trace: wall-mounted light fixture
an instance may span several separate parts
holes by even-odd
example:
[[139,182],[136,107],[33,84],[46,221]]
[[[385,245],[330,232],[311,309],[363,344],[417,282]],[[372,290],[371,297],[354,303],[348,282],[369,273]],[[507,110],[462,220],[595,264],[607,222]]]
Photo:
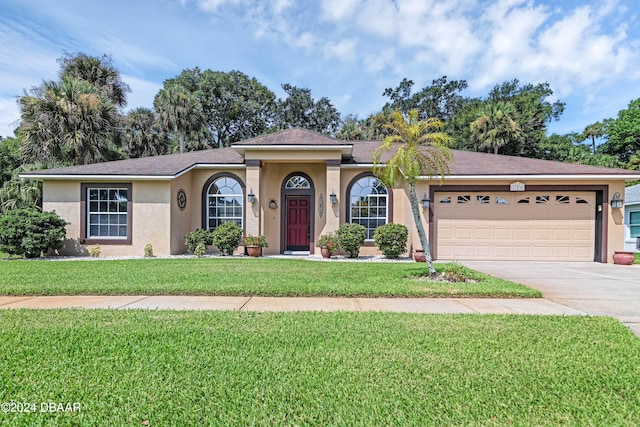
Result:
[[330,202],[333,204],[337,203],[337,195],[333,192],[329,195],[330,199]]
[[421,201],[422,207],[424,209],[429,209],[430,205],[430,200],[426,193],[424,193],[424,195]]
[[620,197],[620,193],[618,192],[616,192],[610,202],[612,208],[614,209],[618,209],[622,208],[623,204],[623,200]]
[[270,199],[269,204],[269,208],[273,209],[277,209],[278,208],[278,204],[276,199]]
[[256,201],[256,197],[252,190],[253,189],[251,189],[247,196],[248,203],[252,204]]

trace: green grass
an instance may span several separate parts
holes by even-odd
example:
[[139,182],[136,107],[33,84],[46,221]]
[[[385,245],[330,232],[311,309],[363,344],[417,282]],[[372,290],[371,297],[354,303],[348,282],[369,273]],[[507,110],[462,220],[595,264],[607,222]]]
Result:
[[634,264],[640,264],[640,252],[636,252],[634,253],[635,261],[634,259]]
[[[8,310],[0,312],[0,402],[36,402],[38,413],[0,413],[1,425],[139,425],[147,419],[150,426],[215,425],[525,425],[538,426],[575,425],[640,426],[640,342],[630,331],[612,318],[505,315],[424,315],[389,313],[286,313],[93,310]],[[39,412],[41,402],[81,403],[81,412],[52,414]]]
[[88,261],[6,261],[1,264],[0,295],[242,295],[281,296],[411,296],[540,297],[540,292],[521,285],[473,272],[478,281],[474,283],[452,283],[418,280],[417,276],[426,273],[426,265],[415,263],[385,263],[319,262],[302,260],[235,258],[180,258],[173,259],[100,260]]

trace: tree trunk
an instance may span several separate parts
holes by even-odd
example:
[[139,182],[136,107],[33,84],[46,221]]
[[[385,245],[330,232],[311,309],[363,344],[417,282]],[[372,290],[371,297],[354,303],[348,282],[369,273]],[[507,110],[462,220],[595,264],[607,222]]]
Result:
[[180,149],[180,153],[183,153],[184,151],[184,134],[183,132],[179,132],[179,139]]
[[415,223],[422,247],[424,252],[430,275],[435,275],[436,271],[433,265],[431,252],[426,233],[420,218],[419,205],[414,184],[409,184],[409,199]]

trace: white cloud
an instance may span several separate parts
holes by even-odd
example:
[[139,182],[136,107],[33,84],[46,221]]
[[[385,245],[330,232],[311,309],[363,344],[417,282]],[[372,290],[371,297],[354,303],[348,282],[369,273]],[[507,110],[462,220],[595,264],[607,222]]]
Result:
[[227,4],[237,4],[246,2],[248,0],[197,0],[198,7],[202,10],[206,12],[217,12],[220,6]]
[[356,59],[357,47],[357,41],[353,39],[348,39],[335,42],[331,42],[325,45],[324,50],[325,56],[328,58],[336,58],[345,61],[350,61]]
[[16,100],[6,99],[0,99],[0,136],[5,137],[10,137],[14,136],[14,131],[17,127],[20,116],[19,109]]
[[320,5],[322,13],[322,17],[327,20],[334,21],[343,21],[351,18],[356,12],[361,5],[361,0],[323,0]]

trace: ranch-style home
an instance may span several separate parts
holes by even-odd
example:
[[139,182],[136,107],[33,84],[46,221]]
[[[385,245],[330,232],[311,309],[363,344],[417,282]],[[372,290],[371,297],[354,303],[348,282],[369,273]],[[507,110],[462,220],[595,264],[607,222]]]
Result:
[[[38,171],[21,175],[43,181],[43,210],[54,210],[68,222],[66,242],[61,254],[83,254],[91,245],[100,244],[103,255],[143,255],[145,244],[151,244],[156,255],[186,253],[185,233],[201,228],[213,229],[225,221],[235,221],[249,234],[266,236],[269,244],[263,254],[316,253],[315,243],[321,234],[336,230],[344,222],[356,222],[366,227],[368,240],[361,250],[362,255],[378,253],[372,239],[376,227],[389,222],[405,224],[410,230],[409,251],[420,248],[404,184],[386,188],[372,173],[372,155],[380,141],[344,141],[296,128],[235,143],[231,147]],[[625,180],[640,179],[640,172],[481,153],[452,150],[453,160],[444,181],[421,179],[417,185],[422,219],[429,236],[435,259],[472,260],[562,260],[611,262],[615,251],[623,250],[625,228],[623,211],[614,195],[624,194]]]

